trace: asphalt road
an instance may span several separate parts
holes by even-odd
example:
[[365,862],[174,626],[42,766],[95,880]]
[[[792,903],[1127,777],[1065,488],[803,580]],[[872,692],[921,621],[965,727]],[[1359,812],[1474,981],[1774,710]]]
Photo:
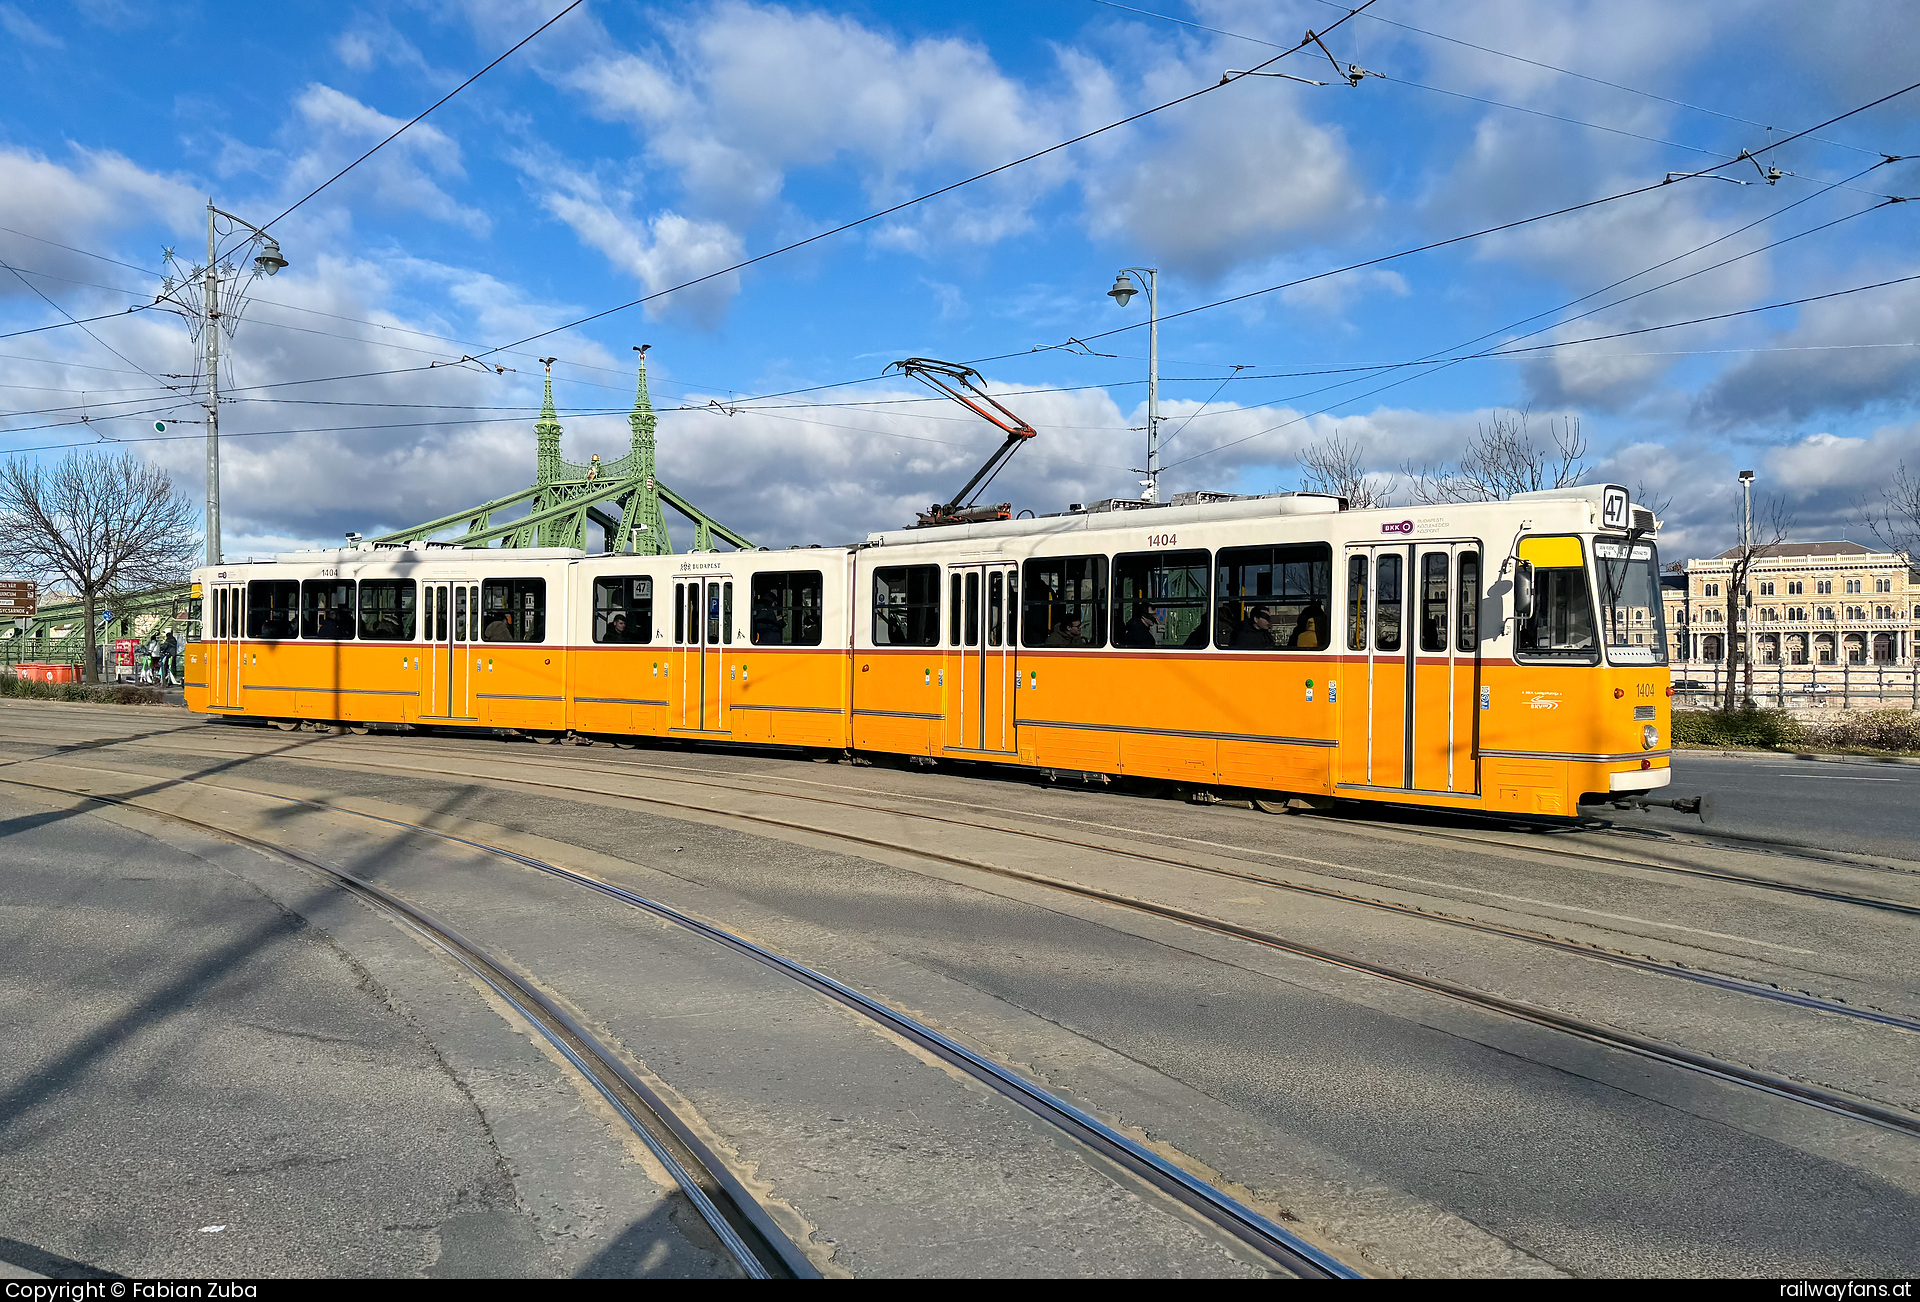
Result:
[[[52,1276],[454,1276],[733,1274],[732,1264],[687,1241],[669,1220],[678,1202],[635,1168],[550,1062],[484,1008],[450,969],[375,915],[329,891],[311,890],[304,919],[253,887],[242,874],[261,857],[212,837],[116,824],[92,805],[0,788],[0,1265]],[[404,1010],[363,962],[406,985]],[[499,1080],[516,1081],[517,1108],[501,1106]]]
[[[1859,761],[1811,761],[1782,756],[1727,756],[1676,751],[1673,783],[1661,796],[1712,794],[1714,815],[1704,830],[1905,859],[1920,859],[1920,766]],[[1699,820],[1665,811],[1610,814],[1616,822],[1682,832],[1703,828]]]
[[[1743,1003],[1733,1013],[1662,977],[1630,987],[1606,969],[1383,924],[1376,915],[1172,870],[1117,866],[1083,846],[1009,846],[978,825],[908,823],[887,808],[897,790],[949,812],[991,804],[995,818],[1045,817],[1053,831],[1100,828],[1202,844],[1268,843],[1287,855],[1287,876],[1339,870],[1384,896],[1414,884],[1441,909],[1538,925],[1623,948],[1848,992],[1872,979],[1874,999],[1905,1012],[1916,995],[1888,919],[1683,876],[1652,876],[1558,859],[1549,844],[1476,848],[1380,828],[914,772],[819,767],[744,753],[514,747],[449,739],[320,738],[203,726],[121,747],[99,744],[161,715],[31,712],[32,728],[0,726],[0,750],[14,771],[72,782],[194,776],[198,801],[222,791],[201,813],[247,819],[402,890],[543,980],[669,1083],[856,1274],[1223,1273],[1226,1266],[1089,1180],[1087,1168],[1028,1141],[990,1100],[971,1100],[876,1037],[570,888],[333,814],[290,810],[274,790],[389,812],[575,865],[723,924],[938,1023],[1156,1143],[1190,1155],[1384,1274],[1909,1274],[1920,1193],[1910,1140],[1243,944],[919,860],[690,812],[694,796],[790,819],[826,820],[869,836],[925,838],[945,853],[1091,877],[1131,896],[1176,902],[1399,963],[1464,965],[1462,979],[1529,1001],[1608,1000],[1594,1015],[1708,1050],[1743,1017],[1759,1028],[1739,1060],[1768,1066],[1776,1042],[1840,1056],[1838,1034],[1856,1035],[1900,1105],[1912,1064],[1885,1056],[1881,1032]],[[498,1138],[540,1121],[544,1112],[483,1095],[492,1072],[461,1067],[467,1028],[435,1038]],[[844,801],[812,812],[739,784],[759,776]],[[368,941],[345,917],[301,909],[358,962]],[[25,1020],[44,1005],[27,973],[9,1015]],[[530,1218],[534,1241],[556,1259],[552,1219]],[[58,1163],[45,1162],[30,1188],[58,1191]],[[253,1065],[226,1061],[212,1074],[225,1086]],[[153,1183],[146,1200],[162,1206],[181,1186]],[[1728,856],[1723,848],[1677,847],[1675,855]]]

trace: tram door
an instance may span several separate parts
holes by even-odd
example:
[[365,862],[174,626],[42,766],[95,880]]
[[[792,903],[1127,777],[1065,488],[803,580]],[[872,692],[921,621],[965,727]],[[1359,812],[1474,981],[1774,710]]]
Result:
[[1408,627],[1415,659],[1413,724],[1410,737],[1413,786],[1421,791],[1478,793],[1476,742],[1481,553],[1477,543],[1418,544],[1414,551]]
[[1346,656],[1338,678],[1342,715],[1341,782],[1348,785],[1439,792],[1477,793],[1478,777],[1475,743],[1478,660],[1478,601],[1482,575],[1479,545],[1468,541],[1351,547],[1346,554]]
[[422,680],[423,718],[476,722],[473,695],[474,644],[479,641],[479,586],[466,580],[424,584],[424,637],[428,644]]
[[1413,663],[1407,643],[1404,615],[1408,573],[1413,547],[1405,545],[1350,546],[1346,554],[1345,652],[1337,680],[1342,714],[1340,781],[1347,785],[1408,789],[1413,781],[1411,742],[1414,722]]
[[1008,564],[953,566],[948,571],[948,643],[944,658],[944,748],[1003,754],[1017,754],[1014,714],[1014,698],[1017,669],[1018,568]]
[[218,709],[237,709],[241,707],[242,649],[240,641],[245,619],[245,588],[243,584],[216,584],[211,587],[203,607],[203,638],[207,646],[207,679],[210,705]]
[[730,731],[726,716],[728,667],[725,660],[734,640],[734,581],[726,575],[676,581],[674,588],[674,651],[670,663],[678,684],[670,689],[669,700],[674,701],[674,728],[709,732]]

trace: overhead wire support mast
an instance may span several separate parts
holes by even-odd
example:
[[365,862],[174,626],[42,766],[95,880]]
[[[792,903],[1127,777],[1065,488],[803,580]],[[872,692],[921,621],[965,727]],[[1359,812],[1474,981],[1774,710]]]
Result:
[[1007,438],[947,504],[933,503],[929,511],[918,514],[920,527],[1008,519],[1011,513],[1011,502],[977,508],[970,503],[986,487],[1023,443],[1034,437],[1038,431],[980,388],[980,373],[961,364],[925,358],[910,358],[892,363],[885,369],[908,375],[967,408],[1005,433]]

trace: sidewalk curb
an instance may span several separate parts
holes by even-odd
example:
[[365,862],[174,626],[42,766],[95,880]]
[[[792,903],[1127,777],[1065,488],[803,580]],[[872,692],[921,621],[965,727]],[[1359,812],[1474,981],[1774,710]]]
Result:
[[1692,747],[1680,746],[1673,749],[1678,753],[1730,758],[1751,758],[1790,759],[1813,762],[1920,765],[1920,756],[1875,756],[1779,750],[1730,750],[1707,747]]

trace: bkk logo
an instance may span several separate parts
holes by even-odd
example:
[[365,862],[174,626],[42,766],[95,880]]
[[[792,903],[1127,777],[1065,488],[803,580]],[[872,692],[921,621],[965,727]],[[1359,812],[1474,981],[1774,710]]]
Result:
[[1399,522],[1391,522],[1381,525],[1382,534],[1411,534],[1414,530],[1414,523],[1410,520],[1404,520]]

